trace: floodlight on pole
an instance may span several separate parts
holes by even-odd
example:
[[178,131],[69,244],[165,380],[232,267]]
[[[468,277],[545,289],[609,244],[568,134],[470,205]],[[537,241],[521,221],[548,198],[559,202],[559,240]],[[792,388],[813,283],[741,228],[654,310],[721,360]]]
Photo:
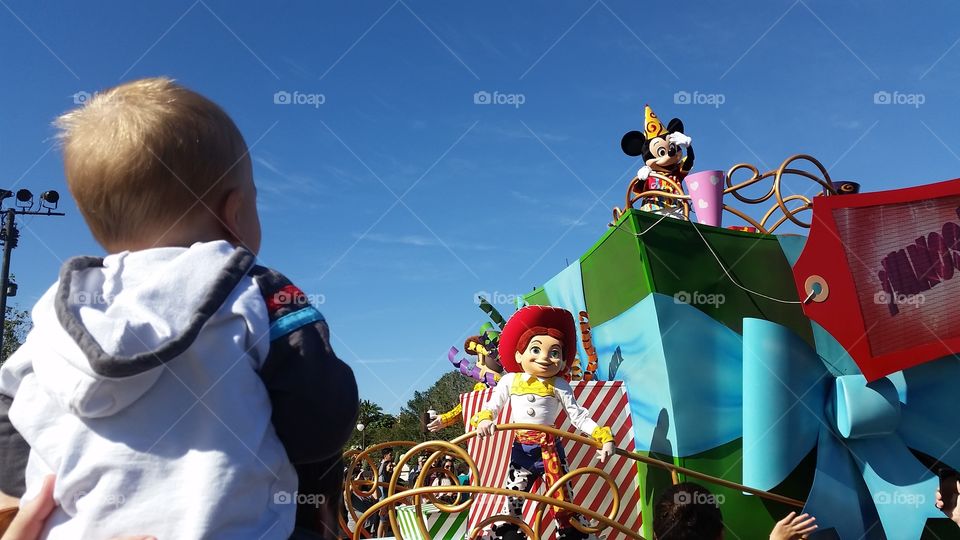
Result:
[[41,207],[46,208],[53,209],[57,208],[60,196],[58,192],[54,190],[49,190],[43,192],[40,197],[41,201]]
[[16,192],[16,206],[19,208],[29,209],[33,207],[33,196],[32,192],[26,189],[21,189]]
[[[11,253],[13,249],[18,246],[19,232],[15,223],[16,215],[31,215],[64,216],[64,212],[56,212],[60,196],[56,190],[48,190],[41,193],[39,205],[35,203],[33,194],[30,190],[21,188],[15,192],[9,189],[0,189],[0,208],[3,218],[3,224],[0,230],[0,240],[3,244],[3,257],[0,269],[0,314],[3,318],[5,328],[7,298],[16,294],[17,288],[15,284],[11,285],[9,278]],[[3,210],[2,206],[5,200],[15,196],[14,207]],[[0,330],[0,351],[3,345],[4,332]]]

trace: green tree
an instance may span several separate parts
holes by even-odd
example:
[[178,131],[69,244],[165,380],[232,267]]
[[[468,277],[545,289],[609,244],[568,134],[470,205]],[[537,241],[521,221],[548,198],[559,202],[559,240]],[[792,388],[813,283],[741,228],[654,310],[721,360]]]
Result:
[[361,400],[360,417],[365,426],[363,435],[356,431],[347,444],[347,448],[361,444],[361,440],[368,446],[382,442],[393,441],[421,441],[431,439],[449,440],[458,436],[464,432],[463,424],[459,423],[436,433],[425,432],[425,426],[421,419],[428,410],[435,410],[439,414],[451,409],[458,403],[460,394],[472,391],[475,381],[465,377],[458,372],[451,372],[445,374],[425,391],[415,391],[413,397],[395,416],[384,413],[380,406],[368,400]]
[[460,401],[460,395],[472,391],[476,381],[466,377],[458,372],[450,371],[441,376],[433,385],[424,392],[415,392],[413,397],[401,411],[401,416],[406,416],[412,420],[408,423],[401,423],[404,429],[396,435],[412,435],[416,437],[407,440],[426,440],[431,439],[450,440],[464,433],[464,427],[462,423],[458,423],[435,433],[430,433],[420,436],[420,423],[421,415],[431,409],[441,414],[455,407]]
[[394,420],[393,417],[385,413],[380,405],[372,401],[365,399],[361,399],[359,406],[359,411],[357,421],[357,425],[364,425],[363,432],[356,429],[347,444],[348,447],[357,446],[363,444],[370,445],[380,441],[379,433],[383,431],[386,427],[391,426]]
[[12,306],[7,306],[3,330],[3,345],[0,351],[0,366],[19,348],[26,336],[32,326],[29,313]]
[[381,406],[369,400],[360,400],[359,409],[358,422],[367,426],[371,426],[385,421],[386,414],[384,412]]

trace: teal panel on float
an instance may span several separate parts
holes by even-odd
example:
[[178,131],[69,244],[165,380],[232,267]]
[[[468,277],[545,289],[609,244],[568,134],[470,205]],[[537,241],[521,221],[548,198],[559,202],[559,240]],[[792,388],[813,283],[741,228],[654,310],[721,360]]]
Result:
[[635,444],[638,451],[650,451],[681,457],[701,453],[741,437],[742,411],[741,339],[737,333],[690,305],[675,302],[673,298],[653,293],[619,315],[593,329],[593,341],[599,357],[598,377],[602,380],[623,380],[626,386],[635,432]]
[[744,415],[742,426],[743,444],[743,483],[754,488],[770,490],[779,485],[816,445],[821,425],[819,419],[825,404],[830,380],[824,365],[811,347],[787,327],[760,319],[746,318],[744,322],[742,375]]
[[807,241],[807,237],[798,235],[789,234],[787,235],[777,235],[776,237],[791,269],[795,264]]
[[[566,309],[572,313],[575,320],[579,320],[579,311],[586,311],[583,289],[580,260],[578,259],[543,285],[543,289],[550,301],[550,305]],[[579,335],[577,341],[578,349],[578,354],[582,364],[586,366],[587,356]]]

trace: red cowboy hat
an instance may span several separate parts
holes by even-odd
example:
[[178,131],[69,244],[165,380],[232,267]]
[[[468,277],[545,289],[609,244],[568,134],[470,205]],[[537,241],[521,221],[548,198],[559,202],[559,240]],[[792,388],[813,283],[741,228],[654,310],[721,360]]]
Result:
[[509,319],[500,335],[499,350],[501,364],[507,372],[519,373],[523,371],[514,358],[519,348],[519,339],[530,329],[540,327],[557,330],[563,333],[562,344],[562,353],[565,364],[562,374],[570,369],[577,351],[576,327],[572,314],[564,309],[550,306],[530,305],[520,309]]

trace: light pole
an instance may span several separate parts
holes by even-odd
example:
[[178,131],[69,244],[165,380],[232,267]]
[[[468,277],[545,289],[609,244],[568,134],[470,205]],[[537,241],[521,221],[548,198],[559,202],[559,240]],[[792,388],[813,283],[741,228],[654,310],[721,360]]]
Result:
[[364,449],[365,447],[365,436],[364,431],[365,425],[362,423],[358,423],[356,427],[357,427],[357,429],[361,434],[361,448]]
[[[39,203],[35,203],[33,193],[26,189],[21,189],[16,192],[15,207],[7,209],[3,216],[4,223],[0,239],[4,244],[2,264],[0,271],[0,311],[4,322],[3,331],[0,331],[0,350],[2,350],[5,333],[6,311],[7,297],[16,295],[16,287],[10,287],[9,278],[10,260],[13,248],[17,246],[20,233],[16,227],[15,220],[16,215],[30,215],[65,216],[63,212],[55,212],[59,201],[59,192],[51,190],[45,191],[39,197]],[[12,190],[0,189],[0,209],[5,200],[14,196]]]

